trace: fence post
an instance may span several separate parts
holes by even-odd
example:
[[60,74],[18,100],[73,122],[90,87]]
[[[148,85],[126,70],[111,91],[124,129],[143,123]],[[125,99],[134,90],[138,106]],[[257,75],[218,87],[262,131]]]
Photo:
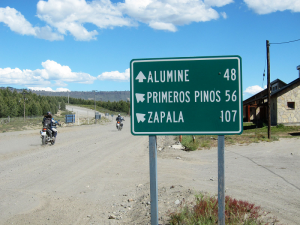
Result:
[[10,116],[8,116],[8,121],[10,124]]
[[78,126],[79,124],[79,112],[77,110],[78,122]]

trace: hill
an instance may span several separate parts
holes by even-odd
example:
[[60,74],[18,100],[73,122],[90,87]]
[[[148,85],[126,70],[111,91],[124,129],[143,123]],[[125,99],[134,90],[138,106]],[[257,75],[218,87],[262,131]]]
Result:
[[[86,100],[94,100],[94,97],[98,102],[99,100],[104,101],[111,101],[109,102],[124,100],[122,101],[127,101],[130,97],[130,91],[101,91],[97,92],[89,91],[85,92],[85,91],[60,92],[40,91],[29,90],[33,93],[43,96],[62,96],[76,98],[80,98]],[[10,87],[0,87],[0,89],[5,89],[7,88],[12,91],[16,90],[17,92],[21,92],[24,90],[22,89],[17,89]]]

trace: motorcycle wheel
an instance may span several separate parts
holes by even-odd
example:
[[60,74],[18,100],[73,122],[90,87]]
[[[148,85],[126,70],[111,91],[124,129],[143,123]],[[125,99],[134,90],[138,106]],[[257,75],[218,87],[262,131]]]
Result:
[[42,136],[42,145],[45,145],[46,143],[46,136]]

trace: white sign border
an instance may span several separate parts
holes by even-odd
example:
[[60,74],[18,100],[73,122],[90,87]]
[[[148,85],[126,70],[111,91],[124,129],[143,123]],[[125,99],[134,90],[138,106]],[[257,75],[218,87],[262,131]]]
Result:
[[[135,59],[131,61],[130,70],[132,90],[131,91],[131,100],[130,104],[132,104],[131,109],[131,115],[134,115],[134,77],[133,64],[139,62],[158,62],[169,61],[167,62],[174,61],[186,61],[209,60],[231,60],[233,59],[238,60],[239,87],[239,99],[242,101],[239,101],[239,109],[240,107],[239,114],[239,118],[243,118],[242,96],[242,92],[241,67],[240,57],[236,56],[215,56],[217,57],[212,56],[210,57],[194,57],[188,58],[172,58],[150,59]],[[134,131],[134,117],[131,116],[131,128],[132,134],[137,135],[193,135],[191,134],[200,135],[219,135],[234,134],[238,134],[242,132],[243,124],[243,123],[242,119],[239,119],[239,130],[237,131],[221,131],[223,132],[217,131],[203,131],[199,132],[191,131],[187,131],[183,132],[179,131],[173,132],[174,131],[168,132],[138,132]]]

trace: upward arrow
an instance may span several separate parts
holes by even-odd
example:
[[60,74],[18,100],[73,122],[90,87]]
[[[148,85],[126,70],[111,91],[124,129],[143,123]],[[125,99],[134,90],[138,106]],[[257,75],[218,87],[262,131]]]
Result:
[[136,80],[140,81],[138,82],[143,82],[144,78],[145,80],[146,78],[142,72],[143,71],[140,71],[136,78]]

